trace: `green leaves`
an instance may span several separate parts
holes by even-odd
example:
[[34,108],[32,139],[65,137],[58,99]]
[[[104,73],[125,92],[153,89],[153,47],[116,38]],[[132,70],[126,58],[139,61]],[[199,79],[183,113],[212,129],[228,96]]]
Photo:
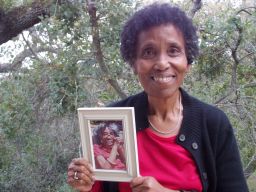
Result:
[[[22,38],[17,38],[13,46],[0,47],[0,57],[11,63],[22,50],[31,48],[34,52],[21,61],[22,68],[0,77],[0,151],[1,155],[0,164],[0,187],[5,191],[72,191],[65,182],[67,165],[71,159],[78,156],[79,133],[76,108],[87,106],[102,106],[120,98],[116,91],[108,82],[108,77],[116,80],[123,91],[128,95],[137,93],[141,88],[136,77],[128,65],[122,61],[119,52],[119,35],[124,21],[141,5],[141,1],[100,0],[96,1],[99,37],[104,62],[109,72],[109,76],[103,73],[95,55],[95,46],[93,45],[90,18],[84,1],[77,1],[69,5],[52,5],[51,10],[52,16],[46,19],[25,33],[26,44]],[[223,2],[224,3],[212,6],[208,3],[201,8],[194,18],[200,40],[201,55],[186,78],[184,87],[193,95],[224,110],[228,115],[235,129],[243,162],[246,167],[255,152],[256,140],[255,132],[256,102],[255,94],[256,90],[255,82],[256,76],[256,42],[255,29],[256,13],[254,9],[249,10],[251,14],[239,11],[239,7],[235,8]],[[38,53],[34,51],[39,47],[49,48],[48,51]],[[188,10],[191,2],[185,1],[184,6]]]
[[[208,102],[216,105],[227,113],[233,126],[236,131],[236,135],[241,152],[243,163],[245,167],[252,161],[252,157],[255,155],[256,143],[255,127],[256,123],[256,112],[255,107],[256,103],[256,99],[255,95],[256,91],[255,81],[256,73],[255,60],[256,54],[255,49],[256,45],[256,41],[254,33],[256,29],[255,20],[255,9],[251,9],[244,12],[242,8],[234,8],[223,5],[219,11],[215,10],[205,10],[208,14],[204,21],[199,15],[204,13],[200,12],[198,16],[199,21],[195,21],[200,25],[199,29],[201,54],[197,62],[194,67],[193,72],[190,76],[191,81],[186,81],[186,86],[190,88],[194,95],[203,99]],[[256,167],[245,174],[252,174],[256,169]]]

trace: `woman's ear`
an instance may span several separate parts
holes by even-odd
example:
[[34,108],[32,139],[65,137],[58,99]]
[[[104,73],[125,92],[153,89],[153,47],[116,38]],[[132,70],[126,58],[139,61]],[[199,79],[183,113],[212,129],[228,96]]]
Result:
[[192,66],[192,64],[187,64],[186,72],[187,74],[190,70]]
[[137,71],[136,64],[134,61],[132,64],[131,62],[131,66],[133,71],[135,75],[137,75]]

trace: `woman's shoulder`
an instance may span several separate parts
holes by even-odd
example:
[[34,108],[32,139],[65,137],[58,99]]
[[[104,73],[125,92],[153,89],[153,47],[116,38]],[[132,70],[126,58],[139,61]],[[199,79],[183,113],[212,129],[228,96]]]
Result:
[[204,136],[204,138],[210,138],[211,142],[214,143],[213,146],[214,146],[216,141],[224,141],[227,137],[229,135],[233,135],[233,129],[231,124],[226,114],[220,109],[218,107],[200,100],[197,98],[190,96],[189,96],[188,100],[189,100],[188,104],[183,108],[186,112],[184,116],[186,124],[189,127],[193,127],[194,132],[197,133],[197,131],[201,130],[203,132],[201,132]]
[[183,93],[185,102],[184,106],[190,108],[191,112],[199,113],[200,116],[205,118],[207,122],[211,124],[211,123],[216,124],[216,123],[221,121],[222,122],[229,123],[228,117],[227,116],[224,111],[213,104],[207,103],[197,98],[190,95],[189,95],[185,92],[186,93]]
[[187,105],[198,108],[205,110],[210,110],[210,112],[220,112],[221,114],[222,110],[217,107],[216,105],[209,103],[208,103],[204,101],[199,98],[195,97],[192,95],[191,95],[182,89],[181,88],[182,98],[183,100],[185,105]]

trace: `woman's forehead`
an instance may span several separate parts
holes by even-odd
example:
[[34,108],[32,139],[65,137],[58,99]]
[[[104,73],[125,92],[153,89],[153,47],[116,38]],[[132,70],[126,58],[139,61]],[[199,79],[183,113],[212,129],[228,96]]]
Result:
[[139,33],[138,38],[138,42],[137,47],[143,46],[143,44],[147,44],[151,42],[154,43],[155,41],[158,42],[159,40],[159,38],[164,40],[165,41],[176,42],[176,43],[184,45],[184,39],[183,34],[175,25],[171,24],[167,24],[165,25],[161,25],[152,27]]
[[108,126],[102,131],[105,132],[113,132],[113,130],[109,127]]

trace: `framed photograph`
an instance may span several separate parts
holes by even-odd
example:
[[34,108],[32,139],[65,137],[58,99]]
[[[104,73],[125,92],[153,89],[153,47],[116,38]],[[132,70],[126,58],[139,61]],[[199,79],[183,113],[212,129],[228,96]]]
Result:
[[93,167],[96,180],[111,181],[120,181],[127,182],[139,175],[137,148],[136,134],[134,113],[134,109],[131,107],[106,107],[102,108],[79,108],[78,113],[83,157],[89,161]]

